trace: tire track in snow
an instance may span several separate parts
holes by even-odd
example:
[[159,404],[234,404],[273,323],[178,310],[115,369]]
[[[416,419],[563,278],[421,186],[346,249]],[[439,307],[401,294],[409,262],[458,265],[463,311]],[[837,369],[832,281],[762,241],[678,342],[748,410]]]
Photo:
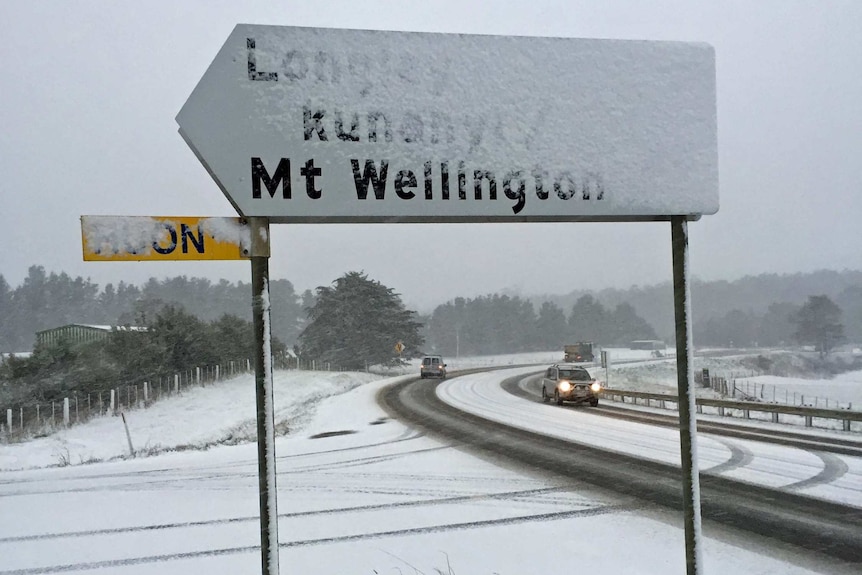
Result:
[[725,446],[731,453],[731,457],[726,461],[703,470],[703,473],[707,473],[717,475],[731,471],[735,469],[749,465],[754,459],[753,453],[749,450],[732,442],[717,438],[712,439]]
[[[279,543],[279,549],[351,542],[365,540],[473,529],[511,525],[533,522],[558,520],[626,512],[636,508],[626,505],[608,505],[586,509],[579,509],[548,513],[527,515],[496,519],[443,524],[431,526],[313,539]],[[92,570],[181,560],[259,552],[259,545],[248,546],[149,556],[32,568],[0,571],[0,575],[37,575]]]
[[804,480],[784,486],[782,489],[791,491],[798,490],[817,485],[832,483],[846,474],[849,469],[848,465],[840,458],[830,453],[815,451],[810,452],[820,458],[824,462],[824,467],[822,471],[816,475]]
[[[174,482],[182,483],[188,479],[188,468],[172,467],[165,467],[159,469],[143,470],[132,473],[108,473],[58,478],[38,478],[22,480],[10,480],[0,481],[0,487],[14,486],[19,484],[30,485],[41,482],[46,483],[61,481],[79,481],[90,482],[96,480],[101,480],[147,476],[156,476],[171,473],[184,473],[182,477],[165,478],[157,477],[150,481],[136,481],[123,485],[106,486],[102,485],[67,489],[47,489],[0,491],[0,498],[13,496],[72,493],[108,490],[122,490],[130,488],[139,489]],[[424,433],[408,430],[395,439],[344,448],[307,452],[277,456],[277,461],[285,461],[297,458],[325,454],[376,448],[422,438]],[[210,470],[216,471],[235,468],[250,467],[252,471],[242,474],[215,473],[208,475],[195,475],[194,479],[219,479],[227,477],[241,479],[257,479],[256,460],[250,459],[245,461],[216,466],[196,468],[201,471]]]
[[[330,515],[342,513],[352,513],[402,508],[443,505],[490,500],[508,500],[566,491],[566,487],[550,487],[486,494],[458,496],[391,503],[373,504],[359,506],[279,514],[279,519],[283,519]],[[86,537],[152,531],[201,527],[259,521],[259,515],[190,522],[180,522],[141,526],[31,535],[0,538],[0,544],[57,539]]]

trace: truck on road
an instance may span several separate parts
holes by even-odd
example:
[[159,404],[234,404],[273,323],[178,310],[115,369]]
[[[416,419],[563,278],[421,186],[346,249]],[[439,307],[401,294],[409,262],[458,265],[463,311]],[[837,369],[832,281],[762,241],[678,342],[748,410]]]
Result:
[[574,345],[564,345],[564,362],[593,362],[595,358],[593,349],[594,345],[592,342],[579,342]]

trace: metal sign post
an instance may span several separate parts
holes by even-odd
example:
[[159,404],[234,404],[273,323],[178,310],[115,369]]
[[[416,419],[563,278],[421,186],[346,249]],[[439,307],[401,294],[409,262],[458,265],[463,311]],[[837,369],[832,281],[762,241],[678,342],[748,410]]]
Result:
[[604,368],[605,366],[606,372],[605,387],[610,387],[610,377],[611,357],[609,352],[603,350],[601,353],[601,363]]
[[278,526],[275,451],[275,432],[273,394],[273,374],[272,370],[269,274],[270,238],[268,218],[248,218],[251,231],[251,263],[253,298],[253,324],[255,344],[255,379],[259,479],[259,493],[262,575],[277,575],[279,570]]
[[680,428],[681,460],[687,575],[696,575],[701,572],[701,559],[700,544],[698,535],[701,531],[701,517],[700,494],[696,436],[695,397],[692,391],[693,373],[693,342],[691,326],[690,288],[688,278],[688,235],[686,218],[674,215],[671,219],[675,324],[677,359],[678,397]]

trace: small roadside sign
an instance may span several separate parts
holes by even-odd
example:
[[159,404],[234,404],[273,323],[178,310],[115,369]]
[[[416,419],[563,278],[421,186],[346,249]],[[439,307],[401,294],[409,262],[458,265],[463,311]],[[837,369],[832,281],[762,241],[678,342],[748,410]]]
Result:
[[401,354],[404,349],[404,347],[403,343],[399,341],[395,345],[394,350],[395,348],[396,353]]
[[241,218],[215,217],[131,216],[81,216],[83,255],[84,261],[133,261],[198,260],[239,260],[248,258],[251,240],[248,226]]

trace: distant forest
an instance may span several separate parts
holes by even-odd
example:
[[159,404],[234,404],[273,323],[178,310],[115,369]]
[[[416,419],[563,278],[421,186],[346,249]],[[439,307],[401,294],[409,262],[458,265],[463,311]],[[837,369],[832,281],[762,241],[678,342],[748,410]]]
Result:
[[[765,347],[792,344],[795,327],[790,318],[795,315],[810,296],[825,295],[838,305],[842,312],[841,320],[847,342],[862,343],[862,271],[848,270],[842,271],[820,270],[809,273],[785,274],[765,274],[744,277],[734,281],[704,281],[693,279],[691,289],[694,341],[696,346]],[[608,308],[623,302],[630,304],[656,331],[660,338],[672,344],[674,336],[673,287],[671,281],[651,286],[595,291],[576,290],[565,295],[542,295],[529,298],[535,303],[550,301],[564,309],[569,309],[583,295],[590,294]]]
[[[563,343],[585,339],[605,345],[623,344],[635,339],[663,339],[672,345],[674,329],[672,284],[593,291],[580,290],[563,295],[526,296],[512,293],[492,294],[471,299],[457,298],[437,306],[430,315],[420,317],[427,349],[452,354],[504,353],[559,348]],[[22,284],[13,288],[0,274],[0,353],[32,351],[37,331],[72,323],[102,325],[147,325],[167,305],[177,305],[202,320],[212,322],[227,314],[251,320],[251,287],[249,283],[207,280],[182,276],[161,280],[152,279],[140,286],[120,282],[102,287],[80,277],[73,278],[64,273],[47,273],[41,266],[32,266]],[[825,295],[839,306],[846,341],[862,343],[862,271],[822,271],[803,274],[750,276],[734,281],[692,281],[692,303],[695,345],[740,347],[785,345],[794,343],[795,326],[792,319],[811,295]],[[308,290],[298,294],[289,280],[271,281],[272,321],[274,336],[292,347],[307,322],[306,310],[315,304],[315,294]]]

